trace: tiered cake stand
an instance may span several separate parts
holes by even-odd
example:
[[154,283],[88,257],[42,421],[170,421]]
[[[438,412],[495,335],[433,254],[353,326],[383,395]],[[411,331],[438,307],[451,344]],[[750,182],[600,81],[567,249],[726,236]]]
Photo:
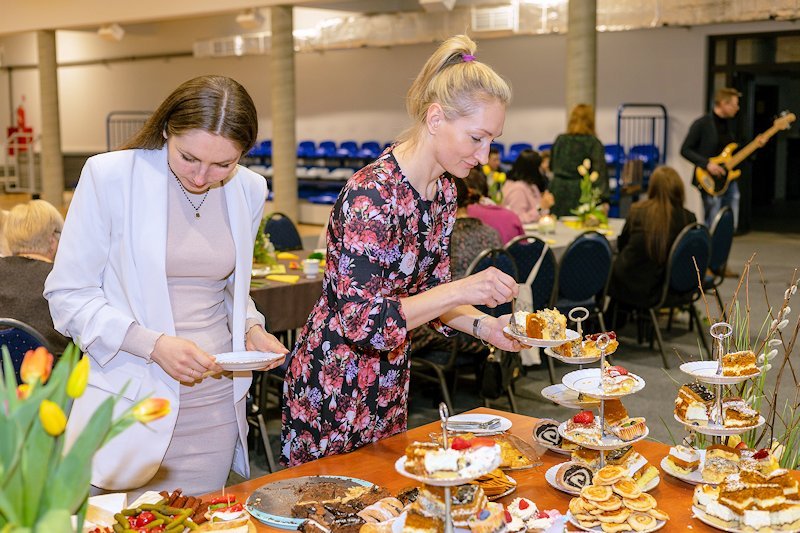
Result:
[[[441,479],[415,475],[409,472],[405,468],[405,457],[400,457],[395,464],[396,471],[402,475],[429,485],[443,487],[445,508],[444,527],[445,533],[453,533],[454,529],[451,511],[452,502],[451,498],[451,487],[468,483],[486,474],[499,467],[500,461],[500,455],[493,464],[488,465],[485,471],[481,471],[473,472],[472,475],[454,478]],[[449,438],[447,426],[447,422],[449,417],[449,411],[445,403],[439,405],[442,433],[442,445],[446,450],[449,446]]]
[[[581,447],[600,451],[600,467],[605,467],[605,451],[618,449],[632,444],[647,437],[649,433],[649,428],[642,435],[627,442],[607,432],[605,426],[605,400],[616,399],[638,392],[646,386],[642,378],[633,374],[628,375],[637,382],[631,391],[623,393],[605,393],[602,386],[602,376],[606,361],[606,351],[609,341],[609,337],[604,334],[596,341],[601,353],[600,359],[601,363],[599,369],[584,369],[571,372],[564,376],[562,382],[567,388],[590,397],[596,398],[600,401],[599,412],[600,437],[599,442],[577,442]],[[561,437],[571,440],[567,432],[567,421],[558,427]]]
[[[725,427],[724,422],[724,411],[722,407],[723,403],[724,385],[734,385],[756,377],[761,373],[742,376],[723,376],[722,359],[724,351],[723,341],[731,336],[733,330],[730,324],[720,321],[709,328],[710,333],[715,340],[716,360],[688,362],[681,365],[679,369],[699,382],[713,385],[716,398],[711,416],[711,420],[707,426],[699,426],[683,420],[675,414],[674,418],[689,430],[711,436],[715,443],[720,443],[724,436],[743,434],[764,424],[765,420],[763,416],[759,416],[757,424],[745,427]],[[698,471],[686,476],[677,475],[671,469],[663,467],[666,457],[662,462],[662,469],[674,477],[693,484],[705,483]],[[704,461],[704,450],[699,450]]]

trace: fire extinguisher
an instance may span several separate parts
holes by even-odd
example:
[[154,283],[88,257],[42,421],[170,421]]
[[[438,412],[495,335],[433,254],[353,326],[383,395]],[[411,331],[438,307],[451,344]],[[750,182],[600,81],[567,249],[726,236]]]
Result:
[[16,125],[19,130],[23,132],[26,125],[26,116],[24,107],[25,99],[24,94],[22,97],[22,101],[17,108],[16,113],[16,120],[17,124]]

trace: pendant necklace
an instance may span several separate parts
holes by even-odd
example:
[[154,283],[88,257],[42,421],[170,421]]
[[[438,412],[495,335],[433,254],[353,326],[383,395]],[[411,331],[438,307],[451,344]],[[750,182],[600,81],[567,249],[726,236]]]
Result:
[[197,206],[193,203],[188,194],[185,188],[170,166],[170,170],[178,183],[181,190],[183,194],[195,212],[195,218],[198,219],[200,218],[199,210],[205,201],[211,189],[207,189],[200,202]]

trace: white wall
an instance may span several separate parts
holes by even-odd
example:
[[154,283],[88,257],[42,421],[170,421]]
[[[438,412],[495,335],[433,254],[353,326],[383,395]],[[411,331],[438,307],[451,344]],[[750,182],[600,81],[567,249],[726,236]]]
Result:
[[[791,29],[789,23],[767,22],[687,28],[664,28],[598,34],[598,135],[604,143],[615,142],[617,106],[624,102],[654,102],[666,105],[669,115],[668,163],[688,178],[691,168],[679,155],[679,146],[692,120],[703,113],[707,35]],[[429,44],[380,49],[359,49],[297,55],[297,138],[389,141],[407,125],[403,98],[412,79],[435,45]],[[178,58],[60,67],[59,84],[63,151],[92,152],[105,150],[105,115],[112,110],[151,110],[179,83],[198,74],[217,73],[234,77],[249,89],[259,109],[261,138],[271,136],[269,56],[254,56],[238,58],[212,59]],[[479,40],[478,57],[491,65],[511,83],[515,95],[506,120],[502,142],[550,142],[564,127],[566,112],[564,108],[566,39],[562,34]],[[89,32],[57,32],[60,63],[98,57],[123,57],[137,53],[187,50],[192,39],[213,36],[214,24],[204,18],[198,23],[177,22],[155,23],[117,43],[105,43]],[[38,129],[38,77],[35,69],[12,71],[13,104],[23,92],[28,97],[29,121]],[[21,47],[19,38],[7,45],[8,38],[1,40],[8,63],[36,61],[32,41]],[[690,194],[690,205],[700,213],[699,195]],[[0,101],[0,121],[9,106]]]

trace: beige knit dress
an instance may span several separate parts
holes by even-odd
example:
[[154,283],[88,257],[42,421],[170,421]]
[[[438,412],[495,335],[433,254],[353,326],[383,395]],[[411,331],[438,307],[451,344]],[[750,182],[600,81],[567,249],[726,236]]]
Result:
[[[184,193],[175,178],[171,176],[169,189],[166,270],[171,307],[177,336],[191,340],[211,355],[231,351],[232,342],[224,300],[226,281],[233,271],[235,264],[235,247],[230,228],[223,185],[214,185],[203,202],[203,194]],[[147,490],[173,490],[180,487],[185,494],[195,496],[222,489],[229,474],[238,434],[233,398],[233,381],[230,372],[192,384],[180,384],[180,404],[174,433],[159,470],[147,485],[129,493],[133,498]],[[125,341],[149,343],[144,339],[152,336],[132,328]]]

